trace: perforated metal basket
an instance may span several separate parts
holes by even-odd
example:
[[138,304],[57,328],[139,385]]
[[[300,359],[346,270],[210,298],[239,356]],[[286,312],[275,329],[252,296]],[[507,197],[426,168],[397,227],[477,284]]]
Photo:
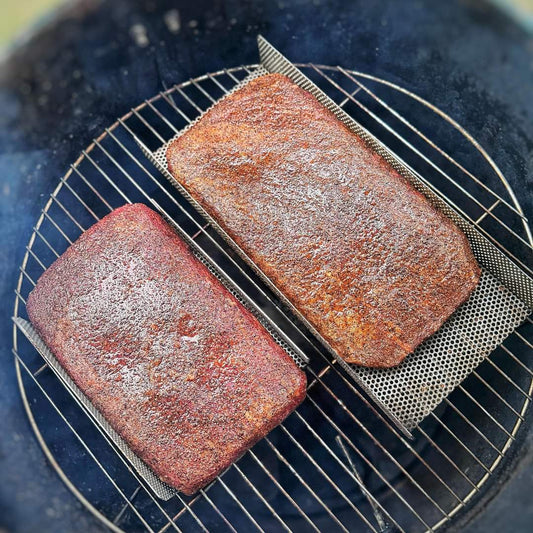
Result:
[[[85,411],[104,432],[158,497],[166,501],[176,495],[177,491],[159,479],[149,466],[137,456],[87,397],[74,382],[63,368],[52,352],[46,345],[30,322],[20,317],[14,317],[14,323],[31,343]],[[189,246],[193,254],[226,288],[246,309],[252,313],[269,333],[274,340],[295,362],[301,368],[305,367],[309,359],[292,341],[227,275],[213,264],[209,257],[188,234],[183,231],[154,200],[152,203],[174,228],[181,237]]]
[[182,135],[197,123],[208,110],[221,100],[215,102],[153,153],[139,140],[139,144],[144,153],[221,236],[274,292],[278,298],[315,336],[323,345],[378,404],[406,435],[411,436],[411,431],[486,357],[528,316],[533,305],[533,280],[494,246],[467,220],[459,212],[448,199],[442,197],[403,161],[360,125],[263,38],[258,37],[261,66],[222,96],[222,100],[257,77],[270,72],[282,73],[312,94],[341,121],[387,161],[418,190],[423,193],[464,231],[469,238],[474,254],[484,269],[478,286],[467,302],[447,321],[443,327],[397,367],[389,369],[366,368],[346,363],[312,325],[254,263],[224,230],[167,170],[166,151],[174,139]]

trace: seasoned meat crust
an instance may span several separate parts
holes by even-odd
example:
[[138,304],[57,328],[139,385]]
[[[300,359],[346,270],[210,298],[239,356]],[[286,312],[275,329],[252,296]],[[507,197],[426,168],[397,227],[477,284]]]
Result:
[[314,327],[339,355],[349,362],[372,367],[396,366],[426,338],[435,332],[470,294],[479,281],[480,271],[466,238],[454,224],[311,95],[280,74],[269,74],[254,80],[216,105],[197,123],[168,147],[167,158],[169,171],[222,227]]
[[290,357],[276,344],[264,328],[191,253],[184,243],[161,217],[142,204],[134,204],[117,209],[89,229],[43,274],[29,297],[27,307],[29,318],[48,346],[73,380],[139,457],[146,462],[163,481],[187,494],[193,493],[208,483],[292,412],[305,396],[306,378]]

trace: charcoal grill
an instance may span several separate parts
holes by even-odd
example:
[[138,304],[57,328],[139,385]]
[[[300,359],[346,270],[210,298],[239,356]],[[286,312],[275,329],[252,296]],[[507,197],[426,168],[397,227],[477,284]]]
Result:
[[[422,531],[439,529],[487,488],[494,473],[511,448],[529,405],[533,384],[528,358],[533,350],[533,324],[529,319],[506,339],[441,404],[413,429],[414,440],[408,440],[353,381],[351,376],[287,311],[277,296],[145,158],[135,139],[153,151],[261,65],[248,65],[208,74],[175,86],[138,106],[111,126],[84,151],[54,190],[35,226],[21,268],[14,309],[15,318],[26,319],[24,301],[39,275],[79,234],[112,209],[127,202],[142,201],[166,214],[203,249],[209,256],[310,358],[308,397],[299,409],[220,477],[194,497],[177,496],[162,502],[122,455],[116,445],[70,396],[26,338],[13,329],[15,362],[23,400],[34,431],[49,460],[75,495],[113,531],[265,530]],[[460,208],[471,223],[528,274],[533,241],[529,227],[516,198],[499,169],[473,138],[441,110],[402,88],[371,75],[339,67],[306,64],[298,65],[327,95],[426,179],[432,187]],[[495,191],[484,184],[488,172],[499,176],[501,187]],[[68,426],[71,439],[58,441],[55,436],[58,426]],[[432,134],[448,143],[434,143]]]

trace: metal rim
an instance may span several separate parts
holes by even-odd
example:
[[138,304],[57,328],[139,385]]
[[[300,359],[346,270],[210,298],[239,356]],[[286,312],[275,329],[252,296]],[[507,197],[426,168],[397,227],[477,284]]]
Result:
[[[511,187],[501,171],[493,160],[472,136],[460,125],[445,113],[429,102],[396,84],[380,78],[353,70],[345,70],[353,75],[368,79],[402,93],[418,102],[441,117],[460,133],[477,150],[490,166],[503,184],[517,212],[523,215],[523,211]],[[27,396],[18,359],[15,356],[15,364],[18,382],[23,403],[31,425],[38,441],[46,456],[63,481],[69,489],[93,515],[100,519],[105,525],[114,531],[122,531],[88,501],[79,491],[64,472],[46,443],[39,428]],[[124,121],[128,120],[135,111],[139,111],[147,106],[149,102],[153,102],[161,98],[161,94],[156,96],[141,104],[118,120],[96,139],[97,142],[103,139]],[[465,504],[459,503],[448,513],[451,518],[466,505],[490,476],[486,473],[467,496],[463,498]],[[203,75],[180,84],[179,87],[184,88],[192,84],[206,80],[209,76],[217,76],[230,72],[237,72],[247,67],[235,67]],[[30,249],[36,237],[35,231],[40,228],[53,200],[49,198],[36,224],[28,245]],[[501,449],[502,455],[498,455],[489,468],[491,473],[497,468],[504,456],[511,446],[513,439],[509,437]],[[73,171],[71,167],[57,186],[52,194],[56,196]],[[529,243],[533,246],[533,239],[530,228],[526,220],[521,220]],[[77,166],[96,145],[93,141],[76,161],[73,166]],[[522,424],[522,419],[518,417],[510,434],[514,437]],[[17,328],[13,326],[13,343],[15,355],[17,351]],[[529,406],[529,399],[526,398],[519,413],[523,417]],[[17,292],[20,292],[24,277],[22,271],[18,278]],[[444,517],[432,527],[436,529],[450,520]],[[335,70],[339,67],[322,65],[316,67],[325,70]],[[14,315],[18,317],[19,299],[15,298]],[[22,263],[23,268],[27,263],[30,254],[27,250]],[[533,393],[533,379],[529,383],[528,395]],[[249,65],[250,70],[258,65]],[[306,68],[308,64],[297,65]],[[163,94],[167,94],[172,90],[168,90]]]

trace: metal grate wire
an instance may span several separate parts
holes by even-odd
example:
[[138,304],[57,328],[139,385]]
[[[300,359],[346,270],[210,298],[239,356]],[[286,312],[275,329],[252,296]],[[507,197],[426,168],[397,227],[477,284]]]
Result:
[[[273,294],[143,157],[133,138],[137,137],[150,149],[155,149],[258,67],[250,66],[219,71],[175,86],[137,107],[104,132],[80,156],[52,194],[36,224],[24,258],[16,292],[15,317],[26,318],[24,301],[40,274],[83,231],[109,211],[127,202],[140,201],[161,209],[208,253],[249,296],[310,356],[308,398],[296,412],[202,492],[193,497],[180,496],[161,502],[97,425],[84,416],[31,345],[14,327],[13,337],[17,371],[28,415],[45,452],[64,480],[84,504],[114,531],[266,530],[331,531],[383,531],[386,524],[399,531],[421,531],[438,529],[481,492],[512,445],[531,399],[533,374],[527,362],[533,350],[533,323],[528,321],[511,335],[415,430],[415,440],[411,442],[380,412],[332,357],[287,313]],[[525,265],[530,259],[528,224],[505,184],[501,192],[489,188],[480,177],[456,160],[454,175],[447,166],[445,172],[453,183],[447,192],[491,239]],[[379,108],[386,98],[403,98],[435,113],[429,106],[402,89],[367,75],[335,67],[302,65],[304,72],[322,79],[321,88],[352,114],[358,100],[382,122],[386,122]],[[422,135],[408,141],[441,169],[441,156]],[[473,145],[481,164],[503,179],[493,162]],[[456,132],[458,127],[441,114],[440,119]],[[59,430],[68,436],[59,443],[53,437]],[[495,228],[487,223],[496,218],[504,223]],[[420,158],[415,152],[409,163],[414,167]],[[472,202],[462,188],[483,205]],[[441,186],[442,173],[433,186]],[[87,473],[94,479],[87,484]]]

